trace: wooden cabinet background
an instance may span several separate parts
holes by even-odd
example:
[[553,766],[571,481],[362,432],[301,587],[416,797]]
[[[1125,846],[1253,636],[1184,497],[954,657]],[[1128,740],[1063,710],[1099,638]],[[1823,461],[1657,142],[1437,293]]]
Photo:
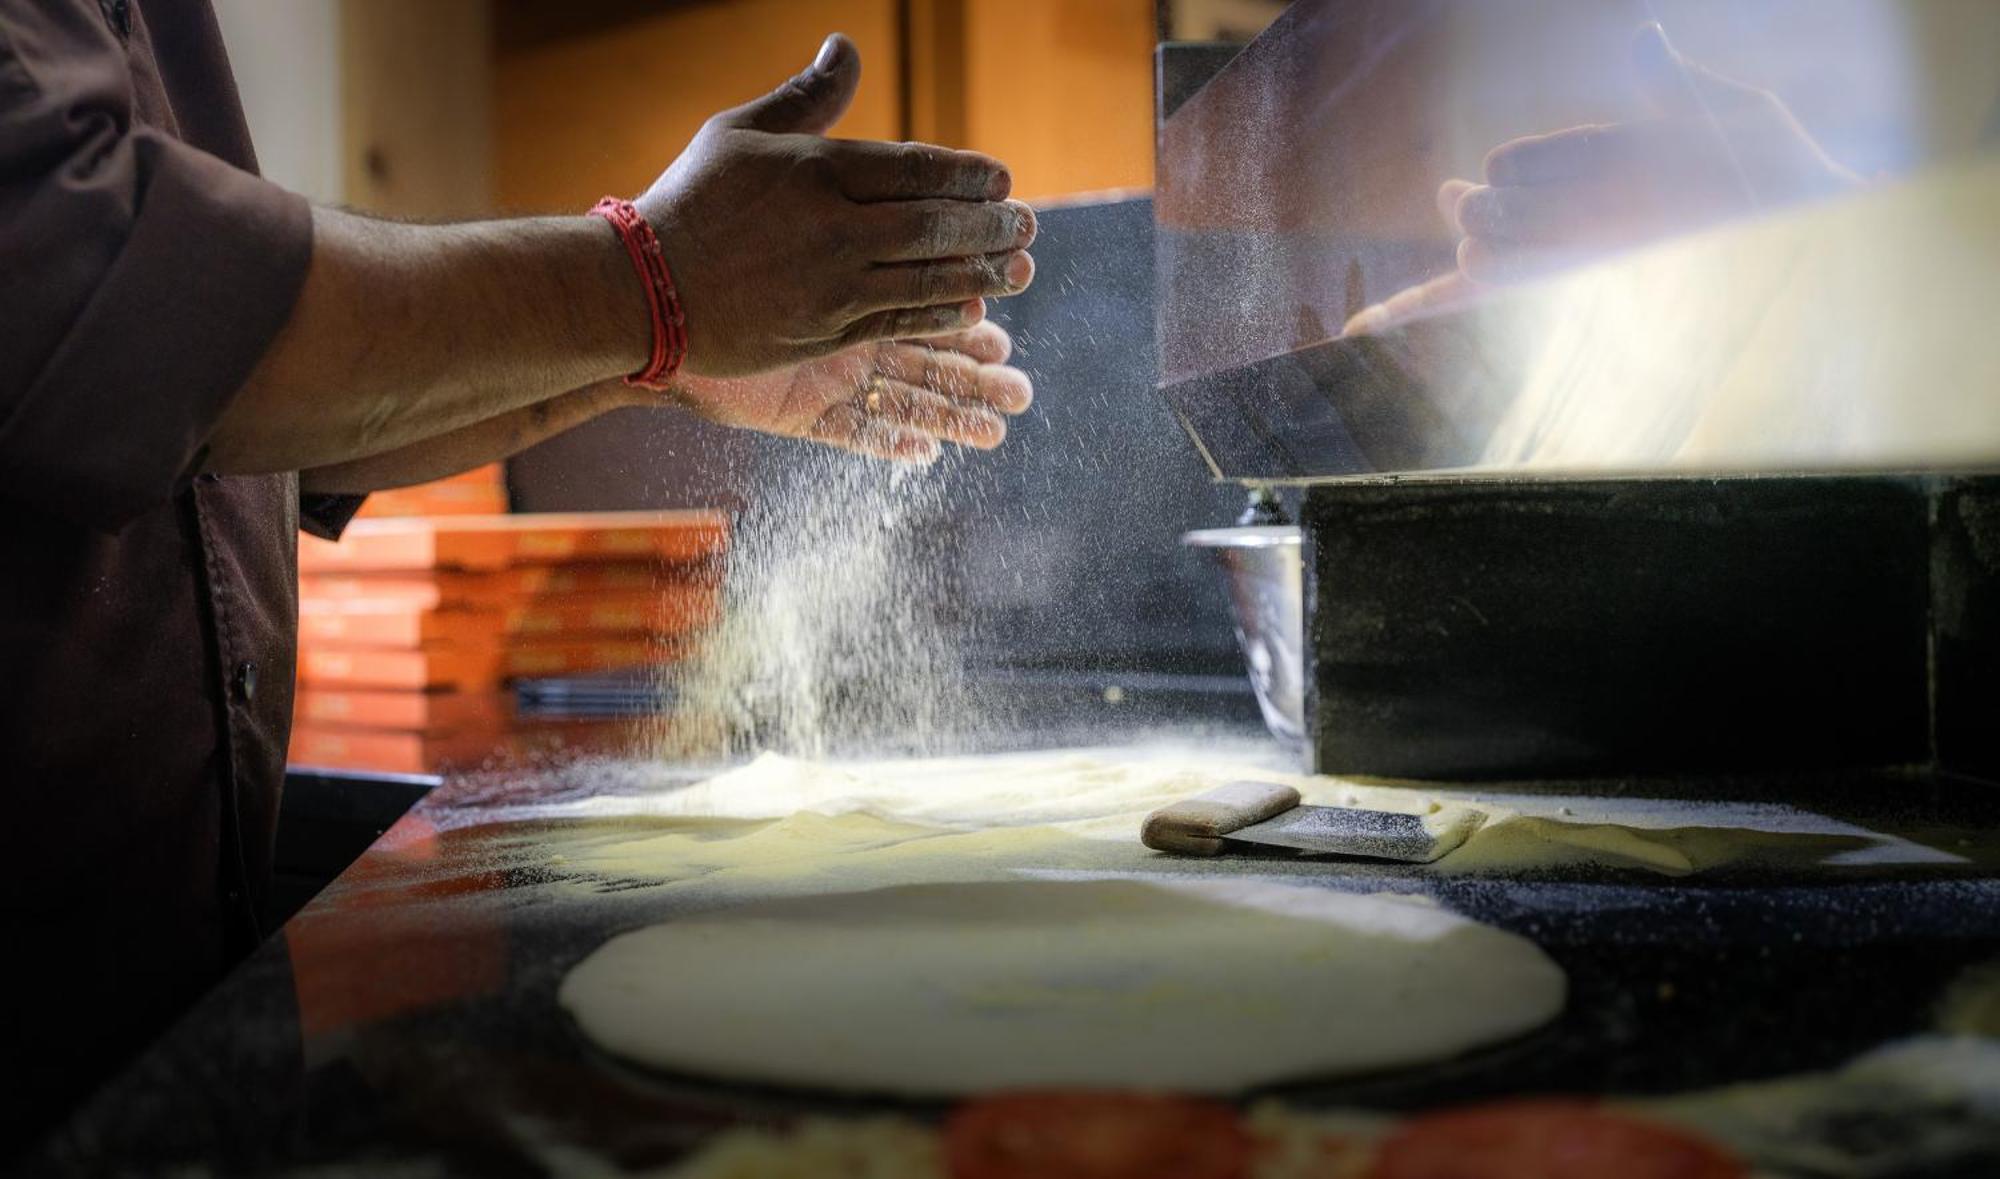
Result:
[[897,4],[892,0],[730,0],[682,6],[536,44],[500,47],[495,62],[496,195],[502,209],[565,212],[585,207],[607,193],[632,196],[651,183],[711,114],[762,94],[810,63],[825,32],[840,29],[854,39],[863,56],[865,80],[838,133],[858,137],[895,137],[899,124]]
[[344,0],[339,11],[342,178],[345,204],[378,214],[419,219],[461,219],[489,213],[492,205],[492,58],[491,11],[486,0]]
[[587,17],[567,15],[543,0],[497,0],[493,88],[494,199],[509,211],[564,211],[584,207],[605,193],[635,194],[672,160],[710,114],[761,94],[807,64],[826,33],[837,30],[852,36],[863,55],[863,82],[854,107],[834,134],[870,138],[920,138],[991,152],[1011,165],[1018,195],[1033,200],[1104,189],[1148,187],[1152,178],[1152,54],[1156,14],[1154,0],[682,0],[678,3],[605,3]]
[[966,30],[964,84],[967,129],[962,145],[994,154],[1010,163],[1019,194],[1030,200],[1094,190],[1149,187],[1153,184],[1155,7],[1149,0],[964,0]]

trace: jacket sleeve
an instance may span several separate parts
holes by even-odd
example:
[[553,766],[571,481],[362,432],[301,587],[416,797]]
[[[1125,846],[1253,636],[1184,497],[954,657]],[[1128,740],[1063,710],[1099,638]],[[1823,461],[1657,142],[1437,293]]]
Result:
[[338,541],[349,523],[354,519],[366,500],[366,495],[354,494],[302,493],[300,497],[300,526],[304,532],[328,541]]
[[195,472],[218,418],[289,317],[311,256],[311,218],[304,199],[134,121],[134,96],[125,51],[90,0],[0,0],[0,499],[29,503],[107,531],[172,498]]

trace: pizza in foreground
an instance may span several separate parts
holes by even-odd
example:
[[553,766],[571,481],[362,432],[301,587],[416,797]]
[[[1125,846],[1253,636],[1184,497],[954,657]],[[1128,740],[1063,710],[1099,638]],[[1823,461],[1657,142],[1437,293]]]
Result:
[[1150,882],[1098,879],[919,885],[753,902],[688,916],[617,935],[569,971],[558,997],[584,1035],[610,1054],[652,1069],[708,1080],[924,1099],[950,1099],[1021,1090],[1152,1091],[1229,1097],[1266,1086],[1428,1064],[1522,1036],[1558,1016],[1568,996],[1563,969],[1529,940],[1416,899],[1247,881]]
[[1400,1123],[1385,1119],[1337,1119],[1266,1104],[1245,1116],[1226,1103],[1164,1095],[1076,1092],[1003,1094],[963,1104],[938,1129],[892,1118],[846,1123],[817,1119],[789,1132],[737,1131],[669,1175],[669,1179],[1072,1179],[1746,1179],[1749,1171],[1725,1149],[1686,1130],[1583,1099],[1510,1101],[1421,1115]]

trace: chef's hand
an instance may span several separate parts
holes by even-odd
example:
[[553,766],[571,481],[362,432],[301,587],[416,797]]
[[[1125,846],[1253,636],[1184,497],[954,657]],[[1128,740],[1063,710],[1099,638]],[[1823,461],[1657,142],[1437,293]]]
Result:
[[1740,215],[1843,191],[1859,181],[1825,154],[1776,95],[1718,75],[1679,56],[1657,24],[1644,26],[1632,42],[1632,64],[1636,85],[1654,113],[1647,119],[1622,124],[1583,126],[1514,140],[1496,147],[1485,159],[1485,184],[1448,180],[1436,194],[1440,211],[1458,241],[1457,271],[1404,291],[1348,320],[1347,334],[1370,332],[1460,303],[1477,293],[1479,285],[1531,279],[1609,252],[1700,228]]
[[825,356],[862,343],[962,332],[982,320],[984,297],[1017,293],[1031,282],[1035,218],[1026,205],[1006,200],[1011,180],[1002,163],[982,154],[920,144],[833,140],[823,135],[849,107],[860,77],[859,54],[850,41],[838,34],[828,38],[813,66],[760,99],[713,117],[661,178],[635,203],[658,233],[687,317],[686,373],[702,376],[741,376]]
[[997,324],[982,322],[968,329],[927,339],[864,344],[780,370],[749,377],[684,379],[674,391],[680,403],[713,422],[784,436],[805,438],[880,458],[924,464],[938,457],[942,441],[988,450],[999,445],[1007,432],[1003,416],[1023,413],[1033,397],[1027,376],[1004,363],[1011,352],[1011,338]]

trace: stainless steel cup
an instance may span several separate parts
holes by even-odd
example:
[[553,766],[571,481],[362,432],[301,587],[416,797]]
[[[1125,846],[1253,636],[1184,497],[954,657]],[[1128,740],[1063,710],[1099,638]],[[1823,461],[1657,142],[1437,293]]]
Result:
[[1227,575],[1239,643],[1247,661],[1248,673],[1268,729],[1282,741],[1301,748],[1305,745],[1302,589],[1302,540],[1299,528],[1288,525],[1248,525],[1188,532],[1182,539],[1186,546],[1206,550]]

